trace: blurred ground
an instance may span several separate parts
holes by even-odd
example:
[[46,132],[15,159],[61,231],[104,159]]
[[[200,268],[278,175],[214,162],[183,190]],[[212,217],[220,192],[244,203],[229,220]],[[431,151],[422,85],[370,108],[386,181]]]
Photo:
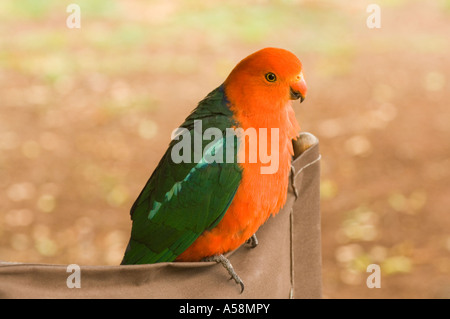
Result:
[[[366,25],[368,1],[249,1],[244,5],[238,1],[128,1],[75,1],[81,8],[81,29],[66,28],[66,1],[3,1],[0,5],[0,259],[19,262],[94,265],[115,265],[119,263],[128,239],[130,226],[129,209],[166,148],[172,132],[203,97],[222,82],[230,70],[239,60],[262,47],[271,46],[283,47],[296,53],[303,62],[310,92],[304,104],[294,104],[302,129],[319,136],[322,155],[322,212],[324,293],[326,298],[450,298],[450,292],[450,143],[450,40],[450,1],[375,1],[381,8],[381,29],[369,29]],[[367,289],[365,268],[372,263],[380,264],[382,271],[381,289]]]

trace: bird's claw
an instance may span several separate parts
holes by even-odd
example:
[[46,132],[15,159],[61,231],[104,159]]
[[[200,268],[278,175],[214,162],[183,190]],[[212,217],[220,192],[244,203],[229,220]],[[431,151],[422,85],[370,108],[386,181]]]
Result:
[[258,244],[258,240],[256,236],[256,234],[254,234],[246,241],[247,242],[245,243],[250,245],[250,248],[255,248]]
[[216,255],[208,257],[205,258],[204,261],[213,261],[217,263],[221,263],[222,265],[228,272],[231,277],[230,280],[233,279],[236,283],[240,285],[241,290],[240,292],[241,294],[244,290],[244,286],[245,287],[243,282],[237,274],[234,269],[230,262],[225,256],[221,254],[222,255]]

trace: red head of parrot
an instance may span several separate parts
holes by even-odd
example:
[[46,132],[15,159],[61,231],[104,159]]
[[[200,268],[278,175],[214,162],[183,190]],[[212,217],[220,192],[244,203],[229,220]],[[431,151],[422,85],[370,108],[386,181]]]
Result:
[[279,108],[273,108],[279,105],[282,109],[289,100],[299,99],[303,101],[307,92],[307,88],[303,73],[302,64],[298,58],[292,52],[279,48],[265,48],[250,55],[237,64],[224,83],[227,96],[231,103],[246,108],[248,113],[261,113],[270,114],[270,108],[275,112],[279,112]]

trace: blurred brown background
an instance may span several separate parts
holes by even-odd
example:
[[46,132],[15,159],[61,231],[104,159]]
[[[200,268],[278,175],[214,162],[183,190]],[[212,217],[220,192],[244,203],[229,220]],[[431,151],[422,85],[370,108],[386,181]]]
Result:
[[[303,63],[310,94],[303,104],[294,103],[302,129],[319,137],[322,156],[322,212],[324,296],[330,298],[450,298],[450,104],[450,0],[426,1],[386,0],[374,1],[381,7],[381,29],[369,29],[366,24],[368,1],[245,1],[137,1],[73,1],[81,7],[81,29],[69,29],[66,25],[68,1],[1,0],[0,6],[0,260],[33,263],[96,265],[117,265],[121,260],[131,225],[128,211],[168,145],[170,134],[205,95],[220,84],[238,61],[258,49],[269,46],[283,47],[296,53]],[[381,265],[381,289],[368,289],[366,266],[373,263]]]

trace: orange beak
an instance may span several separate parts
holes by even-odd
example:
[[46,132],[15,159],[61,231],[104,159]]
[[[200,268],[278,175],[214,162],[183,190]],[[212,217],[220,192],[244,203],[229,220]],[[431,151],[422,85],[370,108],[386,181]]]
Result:
[[305,82],[302,71],[295,79],[293,83],[291,84],[290,89],[290,98],[293,100],[300,99],[300,103],[301,101],[302,103],[306,96],[307,90],[306,82]]

